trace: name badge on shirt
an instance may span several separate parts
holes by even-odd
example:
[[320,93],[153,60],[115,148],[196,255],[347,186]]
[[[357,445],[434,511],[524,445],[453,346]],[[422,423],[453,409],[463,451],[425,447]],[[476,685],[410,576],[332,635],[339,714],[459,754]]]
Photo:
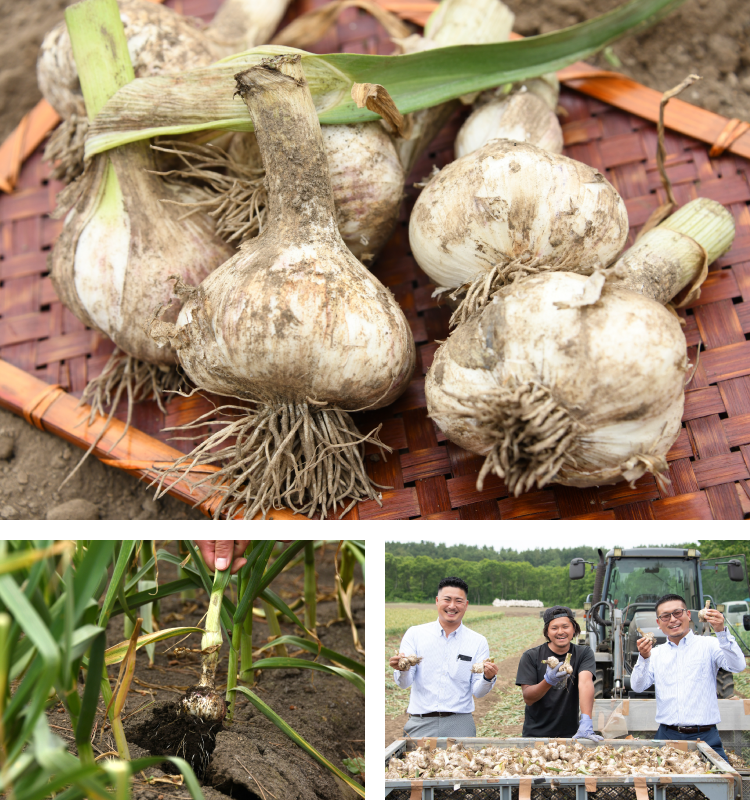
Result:
[[472,660],[471,656],[459,654],[457,657],[457,660],[467,661],[471,661]]

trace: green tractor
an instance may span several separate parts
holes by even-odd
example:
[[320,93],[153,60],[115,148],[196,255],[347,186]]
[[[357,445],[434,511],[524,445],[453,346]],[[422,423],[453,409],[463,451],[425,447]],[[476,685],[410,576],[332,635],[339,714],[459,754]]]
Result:
[[[584,578],[587,563],[596,571],[594,590],[584,605],[585,627],[577,643],[590,646],[596,658],[595,698],[654,698],[654,689],[638,694],[631,690],[630,677],[638,657],[636,643],[641,631],[656,634],[657,645],[666,642],[666,637],[657,626],[655,604],[659,597],[670,592],[682,596],[691,612],[691,625],[695,635],[713,635],[710,626],[699,620],[698,613],[709,599],[712,606],[725,613],[726,624],[746,655],[750,655],[750,637],[744,632],[750,630],[750,614],[744,613],[750,603],[745,556],[701,560],[699,550],[676,548],[644,548],[628,549],[614,548],[604,555],[600,549],[598,565],[577,557],[570,562],[570,580]],[[717,694],[722,700],[734,695],[733,674],[720,669],[717,679]]]

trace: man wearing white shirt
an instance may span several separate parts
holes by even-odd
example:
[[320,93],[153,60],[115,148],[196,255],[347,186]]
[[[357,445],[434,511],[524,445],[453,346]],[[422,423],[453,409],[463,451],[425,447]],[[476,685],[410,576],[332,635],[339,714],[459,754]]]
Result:
[[657,705],[656,722],[660,724],[655,738],[662,740],[702,740],[727,760],[716,725],[720,720],[716,691],[716,675],[720,668],[735,673],[745,670],[745,658],[734,638],[724,629],[724,616],[715,609],[706,609],[706,620],[716,633],[717,637],[695,636],[690,627],[691,618],[684,599],[678,595],[668,594],[659,599],[656,604],[657,624],[667,637],[667,642],[654,648],[650,639],[643,638],[636,640],[640,656],[631,676],[631,687],[636,692],[643,692],[654,683]]
[[[461,623],[468,606],[468,585],[460,578],[451,577],[440,580],[436,601],[438,619],[434,622],[408,628],[402,640],[399,655],[392,657],[389,663],[394,669],[394,680],[402,688],[412,687],[408,711],[410,717],[403,730],[411,738],[424,737],[476,737],[476,729],[472,714],[474,707],[473,697],[481,697],[487,694],[495,684],[498,666],[488,662],[481,673],[471,673],[471,667],[489,657],[489,648],[485,637],[470,630]],[[423,659],[419,664],[402,671],[398,669],[399,656],[417,655]]]

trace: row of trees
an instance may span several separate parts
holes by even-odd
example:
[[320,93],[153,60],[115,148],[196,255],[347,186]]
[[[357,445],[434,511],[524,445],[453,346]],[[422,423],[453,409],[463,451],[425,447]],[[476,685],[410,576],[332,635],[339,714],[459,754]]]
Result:
[[461,544],[449,545],[424,541],[419,542],[385,542],[385,552],[397,556],[424,556],[435,559],[460,559],[464,561],[480,561],[484,560],[526,562],[536,567],[543,566],[567,566],[572,558],[581,557],[590,561],[598,561],[595,548],[582,546],[566,548],[529,549],[521,552],[508,548],[495,548],[490,545],[481,546]]
[[[493,558],[477,560],[452,557],[431,557],[427,555],[397,555],[389,551],[392,543],[387,543],[385,558],[385,602],[431,602],[435,597],[439,581],[446,576],[461,577],[469,586],[469,602],[479,604],[489,604],[495,599],[541,600],[546,606],[558,604],[580,609],[588,594],[593,592],[594,572],[588,567],[584,579],[575,581],[569,579],[568,566],[571,558],[578,556],[597,564],[598,560],[595,550],[588,548],[527,551],[531,554],[550,552],[558,558],[565,553],[564,565],[536,565],[528,561]],[[707,540],[680,546],[697,547],[703,558],[725,557],[750,552],[750,541],[724,540]],[[430,545],[437,548],[453,549],[468,547],[463,545],[447,548],[443,545]],[[724,580],[724,567],[716,575],[716,579]],[[708,585],[711,573],[704,573],[704,580]],[[739,592],[740,586],[730,587]],[[491,551],[499,555],[502,551]]]

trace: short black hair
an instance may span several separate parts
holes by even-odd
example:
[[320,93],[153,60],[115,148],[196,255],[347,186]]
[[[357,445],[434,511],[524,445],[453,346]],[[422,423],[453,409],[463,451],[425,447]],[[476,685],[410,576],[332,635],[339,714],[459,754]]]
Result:
[[448,577],[442,579],[439,583],[437,593],[438,595],[442,588],[451,587],[460,588],[466,595],[468,599],[469,588],[467,583],[459,577]]
[[670,593],[664,595],[657,600],[655,606],[655,611],[658,618],[658,607],[662,604],[667,602],[676,601],[681,601],[687,610],[687,604],[685,600],[682,596],[676,594]]
[[568,618],[573,625],[575,636],[580,635],[581,631],[579,623],[576,621],[570,608],[562,606],[555,606],[546,610],[543,617],[544,623],[543,635],[549,642],[548,630],[549,626],[554,619],[564,616]]

